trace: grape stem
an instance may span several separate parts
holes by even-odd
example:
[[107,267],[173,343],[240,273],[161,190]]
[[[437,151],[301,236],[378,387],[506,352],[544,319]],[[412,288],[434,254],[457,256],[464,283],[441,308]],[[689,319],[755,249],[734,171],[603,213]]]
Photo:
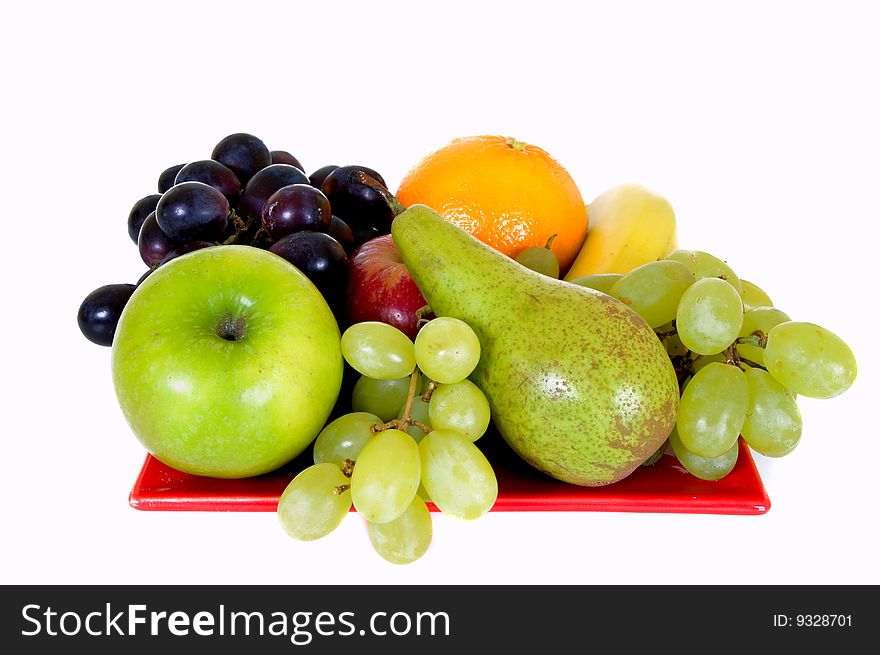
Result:
[[417,326],[419,329],[430,320],[427,316],[431,315],[433,312],[430,306],[427,304],[416,310],[415,315],[417,322]]
[[350,489],[351,485],[349,484],[345,484],[334,487],[333,492],[337,496],[341,495]]
[[725,363],[730,365],[739,366],[740,358],[736,348],[736,342],[733,342],[727,349],[723,351],[725,358]]
[[741,337],[737,339],[735,343],[740,344],[750,344],[762,348],[766,348],[767,342],[767,336],[762,330],[755,330],[752,334],[746,337]]
[[253,227],[254,219],[252,216],[245,219],[238,215],[234,210],[230,210],[228,217],[235,229],[234,233],[221,243],[221,245],[240,244],[240,239]]
[[350,478],[352,474],[354,469],[355,461],[351,459],[347,458],[342,461],[341,471],[345,477]]
[[428,386],[425,392],[421,397],[422,401],[427,403],[431,401],[430,400],[434,391],[438,385],[435,381],[429,380]]
[[740,355],[739,360],[740,364],[744,364],[752,368],[760,368],[766,371],[765,367],[755,362],[741,356]]
[[[382,424],[373,425],[370,429],[372,434],[374,435],[388,429],[393,429],[404,430],[409,426],[414,426],[426,434],[431,431],[431,428],[419,421],[411,417],[412,407],[421,374],[417,367],[411,375],[407,398],[402,416]],[[433,391],[432,385],[437,386],[434,382],[430,380],[427,393],[428,400],[422,397],[427,403],[430,398],[429,394]]]
[[677,329],[676,322],[673,320],[671,324],[671,329],[667,331],[663,332],[656,332],[658,338],[662,341],[670,337],[677,335]]
[[752,368],[760,368],[766,370],[765,367],[751,360],[742,357],[737,350],[736,346],[740,343],[748,343],[754,345],[761,345],[755,342],[754,337],[743,337],[736,340],[723,352],[726,364],[733,365],[743,369],[745,365]]

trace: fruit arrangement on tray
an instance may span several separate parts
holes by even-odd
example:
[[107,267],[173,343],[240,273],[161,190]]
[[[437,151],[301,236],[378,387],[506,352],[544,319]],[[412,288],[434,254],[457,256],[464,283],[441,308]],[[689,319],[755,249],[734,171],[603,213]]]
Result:
[[497,503],[499,479],[479,440],[488,432],[498,435],[527,468],[562,484],[593,488],[615,485],[670,453],[690,476],[703,481],[721,481],[734,469],[743,449],[779,458],[797,447],[803,426],[795,397],[831,398],[850,388],[857,370],[854,354],[837,335],[817,325],[790,319],[757,285],[740,278],[724,260],[702,251],[678,249],[675,213],[665,198],[636,184],[616,186],[587,204],[567,170],[544,150],[510,138],[485,136],[457,139],[417,162],[393,194],[379,172],[361,165],[325,166],[309,174],[289,151],[272,151],[254,135],[235,133],[218,142],[210,158],[170,167],[159,176],[158,191],[135,202],[128,217],[128,232],[148,269],[136,284],[103,285],[85,297],[78,314],[78,326],[89,340],[112,348],[112,376],[119,403],[133,433],[155,459],[174,471],[210,479],[246,479],[269,475],[306,456],[313,462],[286,481],[275,510],[285,532],[298,539],[313,540],[332,532],[353,508],[364,518],[373,548],[389,562],[408,563],[424,555],[432,536],[429,506],[464,520],[479,518]]

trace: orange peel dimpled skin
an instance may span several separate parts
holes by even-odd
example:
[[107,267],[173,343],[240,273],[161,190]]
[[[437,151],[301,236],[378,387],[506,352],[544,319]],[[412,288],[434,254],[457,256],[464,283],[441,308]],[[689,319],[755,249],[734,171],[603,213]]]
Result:
[[396,195],[403,205],[425,204],[493,248],[513,258],[529,246],[544,246],[553,235],[552,250],[558,258],[562,275],[570,267],[586,238],[588,222],[586,206],[578,186],[564,167],[544,150],[509,137],[484,135],[459,138],[426,156],[404,176]]

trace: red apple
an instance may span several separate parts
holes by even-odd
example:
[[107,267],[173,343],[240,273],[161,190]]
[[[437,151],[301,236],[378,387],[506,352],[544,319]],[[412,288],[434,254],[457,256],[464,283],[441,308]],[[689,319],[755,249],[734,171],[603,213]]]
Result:
[[365,321],[381,321],[395,326],[411,338],[415,339],[418,321],[416,312],[427,304],[401,259],[389,233],[372,239],[362,244],[349,258],[349,282],[345,310],[345,317],[349,324]]

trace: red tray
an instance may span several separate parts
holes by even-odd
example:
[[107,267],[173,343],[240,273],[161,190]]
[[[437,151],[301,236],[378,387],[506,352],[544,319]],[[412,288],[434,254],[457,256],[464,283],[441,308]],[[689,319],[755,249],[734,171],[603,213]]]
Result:
[[[517,456],[496,433],[490,432],[477,442],[492,464],[498,479],[499,493],[492,511],[600,511],[750,515],[763,514],[769,510],[770,502],[748,447],[740,438],[738,461],[733,471],[722,479],[714,482],[703,481],[687,473],[669,451],[653,466],[641,467],[622,481],[603,487],[580,487],[555,480],[536,471]],[[132,507],[141,510],[186,511],[275,511],[280,495],[294,475],[312,463],[310,448],[284,468],[262,476],[236,480],[226,480],[189,475],[170,468],[148,454],[128,500]],[[433,504],[428,503],[430,510],[437,511]]]

